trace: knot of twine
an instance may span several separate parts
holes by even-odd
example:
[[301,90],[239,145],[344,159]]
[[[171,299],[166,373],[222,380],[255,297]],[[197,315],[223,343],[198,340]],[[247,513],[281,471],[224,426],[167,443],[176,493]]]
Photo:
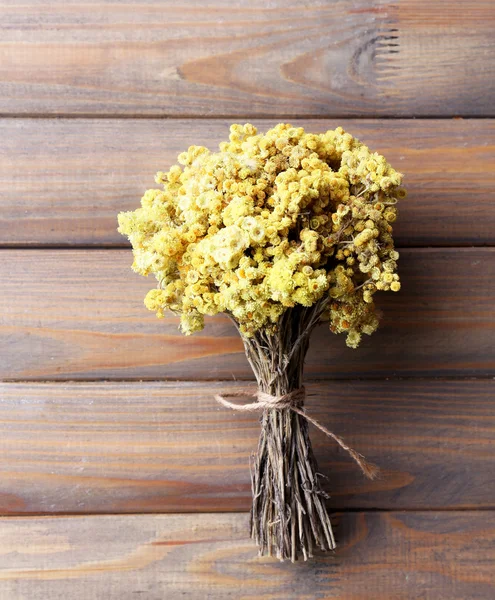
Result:
[[[302,417],[312,424],[327,436],[332,439],[344,450],[349,454],[358,465],[365,476],[370,479],[375,479],[379,472],[379,468],[375,465],[367,461],[364,456],[346,444],[343,439],[326,428],[315,419],[309,416],[303,408],[304,401],[306,394],[304,386],[281,396],[274,396],[259,390],[255,394],[257,401],[252,403],[242,404],[237,404],[229,401],[222,395],[215,395],[215,400],[224,406],[233,410],[245,412],[255,412],[263,410],[274,410],[289,409]],[[243,397],[247,395],[246,392],[234,392],[225,395],[229,397]]]

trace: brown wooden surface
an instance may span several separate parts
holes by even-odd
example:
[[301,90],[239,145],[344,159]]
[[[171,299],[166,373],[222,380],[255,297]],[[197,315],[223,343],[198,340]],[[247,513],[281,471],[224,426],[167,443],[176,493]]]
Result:
[[[238,336],[227,318],[221,315],[208,319],[204,332],[187,337],[179,332],[175,316],[159,320],[143,306],[144,293],[154,285],[154,280],[136,275],[130,269],[132,258],[130,250],[2,250],[1,254],[0,279],[4,284],[0,299],[0,377],[4,379],[119,379],[123,378],[174,379],[214,379],[253,378]],[[404,287],[399,294],[385,293],[377,299],[384,316],[382,328],[371,337],[366,336],[358,351],[346,348],[344,336],[333,336],[324,325],[315,332],[308,358],[307,376],[322,379],[345,377],[422,376],[493,376],[495,372],[494,324],[495,248],[409,249],[401,251],[400,269]]]
[[[495,596],[494,340],[495,248],[495,4],[491,1],[374,0],[302,2],[294,0],[182,0],[71,1],[5,0],[0,4],[0,279],[0,515],[0,600],[176,600],[255,600],[492,600]],[[314,336],[306,370],[312,395],[306,404],[314,416],[382,467],[382,478],[366,482],[347,456],[313,427],[311,433],[333,509],[348,511],[336,516],[337,554],[294,565],[258,558],[246,531],[249,500],[248,458],[258,434],[257,416],[234,413],[214,404],[213,391],[240,389],[251,376],[238,336],[224,317],[211,318],[203,334],[183,338],[173,317],[160,322],[143,307],[143,295],[154,283],[130,272],[131,252],[116,231],[116,212],[135,208],[144,190],[154,186],[153,173],[171,166],[179,152],[193,143],[215,147],[233,122],[253,122],[262,129],[278,121],[299,123],[316,132],[341,125],[388,158],[404,175],[409,194],[395,229],[403,288],[399,294],[382,294],[378,299],[384,318],[381,329],[355,352],[322,327]]]
[[[258,415],[233,412],[217,405],[212,395],[242,390],[246,385],[227,383],[102,383],[0,384],[0,514],[248,511],[250,504],[249,458],[256,448],[259,434]],[[391,510],[433,508],[495,508],[495,381],[395,381],[331,382],[308,385],[307,411],[382,468],[380,478],[372,482],[364,478],[352,459],[312,426],[311,435],[321,472],[329,476],[322,485],[332,496],[328,504],[334,509],[369,508]]]
[[494,116],[495,70],[494,36],[495,12],[492,0],[462,3],[412,0],[301,3],[295,0],[274,0],[268,4],[262,0],[216,0],[203,4],[188,0],[178,3],[169,0],[123,3],[44,2],[33,0],[22,3],[3,2],[0,12],[0,114],[81,114],[233,116],[247,113],[258,116],[350,116],[355,115],[430,116],[435,115]]
[[[229,120],[153,120],[3,119],[0,123],[0,245],[125,245],[125,239],[116,232],[116,216],[119,211],[135,209],[145,189],[155,187],[154,174],[175,164],[178,153],[192,144],[202,144],[216,150],[220,141],[228,137]],[[375,150],[382,152],[394,166],[405,173],[405,181],[409,194],[401,206],[394,234],[398,245],[479,245],[495,243],[495,120],[349,120],[296,120],[310,131],[320,132],[341,125]],[[254,123],[264,131],[276,122],[256,119]]]
[[151,600],[173,599],[185,597],[195,600],[252,600],[259,598],[274,600],[310,600],[380,598],[391,600],[420,600],[432,598],[444,600],[489,599],[495,595],[495,512],[438,512],[430,511],[406,513],[360,513],[336,515],[335,522],[339,547],[335,554],[319,556],[312,561],[293,565],[270,559],[254,559],[255,547],[246,536],[247,518],[246,514],[214,515],[89,516],[77,518],[12,518],[0,520],[0,600],[16,598],[35,600],[78,598],[118,600],[142,597]]

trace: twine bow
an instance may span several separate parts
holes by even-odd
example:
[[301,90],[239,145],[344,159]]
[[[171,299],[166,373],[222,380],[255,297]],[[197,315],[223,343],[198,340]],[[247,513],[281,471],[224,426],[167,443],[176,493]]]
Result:
[[[343,439],[326,428],[315,419],[309,416],[303,409],[304,398],[306,394],[304,386],[281,396],[274,396],[259,390],[256,393],[257,401],[252,403],[242,404],[237,404],[229,401],[222,395],[215,395],[215,400],[224,406],[233,410],[245,412],[256,412],[262,410],[279,410],[287,408],[299,415],[311,423],[326,435],[331,438],[344,450],[349,454],[358,465],[365,476],[371,480],[376,478],[379,472],[379,468],[375,465],[367,461],[365,457],[346,444]],[[242,397],[247,394],[244,392],[234,392],[225,395],[231,397]]]

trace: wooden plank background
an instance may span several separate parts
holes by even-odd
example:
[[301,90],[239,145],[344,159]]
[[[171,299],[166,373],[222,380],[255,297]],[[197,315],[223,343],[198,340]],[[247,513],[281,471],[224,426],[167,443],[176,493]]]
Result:
[[[201,144],[214,149],[227,136],[230,120],[186,119],[87,119],[82,127],[80,119],[0,119],[0,151],[4,158],[0,166],[0,199],[3,209],[0,215],[0,244],[4,246],[126,246],[125,239],[116,232],[116,214],[121,210],[133,210],[145,189],[155,186],[154,173],[175,163],[178,153],[192,144]],[[389,159],[391,163],[406,174],[408,198],[400,207],[400,217],[393,233],[399,246],[467,246],[493,244],[495,240],[495,215],[493,209],[495,198],[495,120],[486,119],[468,120],[391,120],[325,119],[290,122],[304,125],[308,131],[323,131],[341,125]],[[261,131],[275,124],[275,120],[253,119]],[[248,115],[240,121],[250,120]]]
[[443,512],[429,511],[409,513],[351,513],[335,515],[335,526],[342,543],[334,556],[321,555],[310,562],[289,565],[271,560],[253,560],[254,545],[245,535],[248,520],[246,514],[131,516],[92,516],[65,518],[18,518],[0,519],[2,569],[0,573],[0,593],[2,598],[29,598],[35,600],[74,598],[131,598],[130,589],[134,596],[154,600],[186,597],[194,600],[239,598],[245,600],[264,598],[275,600],[294,598],[306,600],[336,598],[350,600],[376,597],[373,590],[379,590],[383,597],[404,600],[438,597],[438,590],[448,599],[490,598],[493,591],[493,562],[495,558],[495,525],[487,523],[484,512]]
[[[126,600],[132,598],[254,599],[491,600],[495,595],[495,316],[493,299],[495,291],[495,4],[491,1],[364,0],[305,3],[294,0],[137,1],[85,3],[78,1],[3,0],[0,13],[0,600]],[[229,412],[214,403],[214,392],[253,389],[252,376],[233,328],[222,316],[209,319],[205,332],[188,338],[179,335],[175,317],[159,321],[143,307],[143,295],[154,283],[130,272],[131,250],[116,230],[116,212],[134,208],[156,172],[171,165],[180,151],[194,143],[214,147],[227,136],[230,122],[252,122],[262,130],[283,119],[318,132],[341,125],[384,155],[405,175],[409,196],[402,204],[395,234],[400,253],[401,292],[377,297],[384,318],[380,330],[354,351],[322,327],[315,333],[306,368],[310,413],[383,468],[379,480],[366,482],[346,455],[315,430],[310,431],[335,516],[338,552],[294,565],[258,558],[246,531],[250,494],[248,462],[258,434],[257,416]]]
[[117,3],[104,0],[96,4],[58,0],[48,5],[40,0],[3,3],[0,12],[0,114],[171,116],[365,116],[495,116],[493,101],[495,90],[495,56],[493,52],[494,3],[490,0],[432,2],[428,0],[357,0],[351,3],[338,0],[303,4],[297,0],[213,0],[201,6],[194,0],[152,0]]
[[[83,382],[77,383],[3,383],[0,388],[0,471],[4,474],[0,487],[0,514],[32,514],[150,512],[247,511],[250,505],[249,458],[256,446],[259,426],[255,416],[225,410],[214,401],[213,394],[254,388],[243,383],[211,382]],[[381,475],[375,482],[364,479],[346,453],[340,451],[317,429],[310,431],[320,468],[330,478],[323,484],[331,495],[330,505],[337,510],[371,508],[385,510],[458,509],[495,508],[492,462],[495,431],[494,381],[399,380],[317,382],[308,384],[308,411],[381,467]]]
[[[4,250],[0,252],[0,276],[4,282],[0,306],[0,333],[8,343],[0,346],[0,375],[5,379],[176,379],[214,379],[253,378],[238,335],[229,320],[222,315],[207,319],[206,330],[194,336],[183,336],[178,329],[178,319],[172,316],[159,320],[142,306],[145,292],[156,285],[155,279],[141,277],[131,272],[132,253],[128,250]],[[383,294],[377,299],[384,316],[380,331],[364,340],[358,351],[346,348],[344,337],[331,335],[326,326],[319,327],[314,335],[307,363],[307,375],[316,378],[406,376],[495,376],[495,348],[493,341],[495,326],[495,248],[401,249],[400,264],[403,288],[399,294]]]

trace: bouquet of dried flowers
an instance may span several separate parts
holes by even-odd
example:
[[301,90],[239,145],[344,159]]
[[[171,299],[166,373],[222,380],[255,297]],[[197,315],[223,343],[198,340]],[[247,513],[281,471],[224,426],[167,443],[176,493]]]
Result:
[[119,214],[119,232],[128,236],[134,250],[133,270],[143,275],[154,274],[159,284],[146,295],[145,306],[162,318],[167,309],[180,316],[180,328],[187,336],[204,328],[204,315],[227,314],[240,334],[258,385],[256,401],[243,406],[220,396],[216,399],[228,408],[261,411],[261,436],[252,467],[253,503],[251,513],[251,533],[262,553],[274,554],[281,559],[308,558],[314,549],[333,550],[335,543],[308,431],[308,422],[312,422],[348,451],[366,475],[373,478],[377,469],[307,414],[304,407],[303,367],[311,332],[319,323],[327,322],[332,333],[345,333],[347,345],[356,349],[363,334],[371,335],[377,328],[378,320],[373,298],[376,291],[400,290],[392,231],[397,201],[405,196],[400,175],[386,161],[340,127],[321,134],[306,133],[303,128],[281,123],[263,134],[250,124],[231,126],[229,140],[221,143],[218,153],[197,145],[178,155],[179,164],[155,176],[160,188],[147,190],[137,211]]

